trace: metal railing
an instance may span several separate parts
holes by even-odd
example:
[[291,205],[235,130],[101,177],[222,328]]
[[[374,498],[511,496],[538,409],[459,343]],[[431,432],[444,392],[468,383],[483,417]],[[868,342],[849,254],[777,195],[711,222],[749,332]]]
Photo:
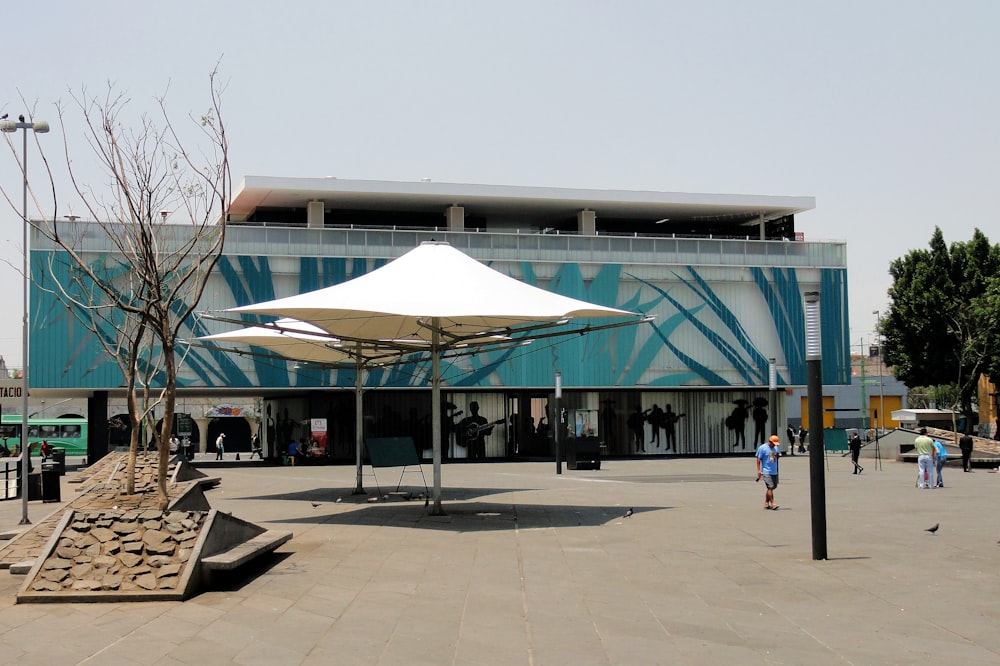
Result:
[[[496,261],[580,262],[659,265],[744,266],[846,268],[846,241],[791,241],[728,237],[602,233],[595,235],[568,233],[540,233],[537,229],[525,234],[517,229],[452,231],[442,228],[352,226],[330,226],[319,228],[259,223],[252,225],[237,222],[227,227],[225,251],[226,255],[309,257],[396,257],[427,240],[445,241],[478,259]],[[117,249],[104,234],[77,228],[75,236],[85,252],[114,253]],[[32,235],[32,247],[37,251],[56,250],[55,244],[35,229]]]

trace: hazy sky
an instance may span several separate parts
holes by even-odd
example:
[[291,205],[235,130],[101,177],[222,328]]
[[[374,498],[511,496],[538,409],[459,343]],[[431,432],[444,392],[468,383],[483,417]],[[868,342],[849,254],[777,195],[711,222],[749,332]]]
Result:
[[[223,100],[234,182],[246,175],[401,180],[688,192],[815,196],[817,209],[799,216],[796,225],[809,239],[847,240],[852,344],[867,342],[876,321],[872,311],[885,308],[889,261],[926,245],[936,224],[949,242],[969,239],[975,226],[1000,243],[1000,85],[1000,1],[977,1],[659,1],[351,2],[70,2],[45,2],[44,11],[8,12],[0,28],[5,57],[0,86],[0,113],[21,114],[26,99],[37,117],[55,123],[54,103],[83,87],[102,94],[110,80],[129,95],[134,112],[156,112],[154,99],[168,88],[167,103],[176,116],[208,108],[208,74],[218,60],[227,86]],[[12,367],[21,361],[21,228],[16,214],[0,199],[0,307],[0,353]],[[0,181],[20,205],[20,173],[6,144],[0,142]],[[71,130],[72,157],[95,189],[105,186],[101,173],[86,170],[90,156]],[[59,127],[40,139],[54,162],[62,158]],[[42,184],[35,148],[29,148],[29,178]]]

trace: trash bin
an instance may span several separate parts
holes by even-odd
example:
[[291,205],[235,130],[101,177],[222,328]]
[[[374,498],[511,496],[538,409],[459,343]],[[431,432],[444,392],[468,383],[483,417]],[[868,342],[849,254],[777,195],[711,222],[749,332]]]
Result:
[[[27,491],[28,489],[28,501],[36,501],[42,499],[41,474],[36,472],[34,473],[29,473],[28,478]],[[18,482],[20,483],[22,477],[18,476]]]
[[58,472],[60,476],[64,476],[66,473],[66,448],[53,448],[52,450],[51,461],[57,463],[58,467]]
[[43,502],[61,502],[61,496],[59,463],[52,461],[42,462],[41,483],[42,498]]
[[600,470],[601,464],[600,440],[596,437],[578,437],[567,440],[567,465],[568,469],[575,470],[585,469]]

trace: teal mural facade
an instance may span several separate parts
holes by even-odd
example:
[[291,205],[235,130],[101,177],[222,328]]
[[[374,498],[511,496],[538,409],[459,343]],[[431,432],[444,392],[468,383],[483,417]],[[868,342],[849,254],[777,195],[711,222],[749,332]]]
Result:
[[[554,368],[561,371],[566,388],[726,389],[767,387],[769,358],[777,359],[779,387],[806,384],[803,291],[820,290],[824,384],[847,384],[850,380],[846,268],[835,266],[692,265],[573,260],[573,252],[551,259],[497,260],[476,257],[500,271],[553,292],[601,304],[656,315],[652,323],[603,331],[447,361],[443,367],[444,385],[457,388],[542,387],[551,385]],[[121,316],[88,316],[87,312],[68,304],[58,284],[82,296],[89,288],[55,249],[32,250],[31,347],[32,386],[49,389],[116,390],[123,385],[122,375],[111,355]],[[374,256],[373,248],[323,257],[321,246],[314,256],[227,254],[220,259],[202,304],[204,310],[217,310],[314,290],[359,276],[390,261],[392,256]],[[354,369],[304,367],[253,348],[240,357],[221,350],[194,346],[185,351],[179,385],[183,389],[253,388],[287,390],[355,386]],[[364,383],[371,387],[419,388],[428,385],[429,360],[414,360],[365,373]],[[182,337],[190,340],[234,327],[195,316],[186,323]],[[111,281],[129,269],[107,252],[91,252],[92,265]]]

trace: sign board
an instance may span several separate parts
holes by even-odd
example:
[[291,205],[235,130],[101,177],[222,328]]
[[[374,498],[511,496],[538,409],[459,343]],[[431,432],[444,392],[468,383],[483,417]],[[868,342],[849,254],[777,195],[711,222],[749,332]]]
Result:
[[177,435],[181,437],[190,437],[193,433],[193,422],[190,414],[186,413],[175,413]]
[[219,404],[207,411],[205,416],[208,418],[229,417],[238,417],[243,416],[243,409],[237,405],[229,404]]
[[326,455],[328,445],[327,418],[310,418],[311,441],[308,450],[308,455],[317,457]]
[[19,399],[24,396],[24,379],[23,378],[4,378],[0,379],[0,401],[4,400]]
[[803,242],[804,240],[804,232],[799,231],[795,231],[797,232],[794,232],[794,240],[797,242]]

